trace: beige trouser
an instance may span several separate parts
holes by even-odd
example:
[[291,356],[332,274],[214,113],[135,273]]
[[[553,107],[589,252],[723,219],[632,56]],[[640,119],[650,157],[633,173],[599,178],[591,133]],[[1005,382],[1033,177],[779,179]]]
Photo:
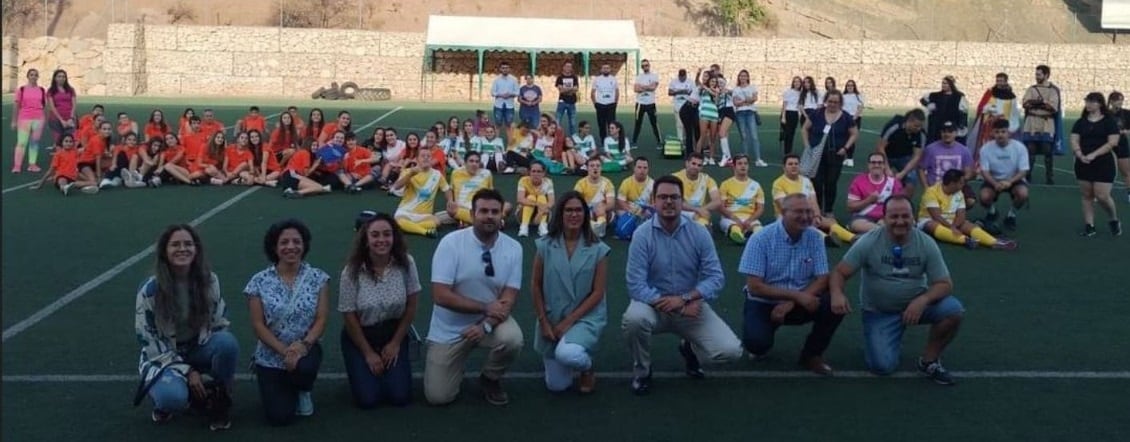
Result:
[[712,309],[709,304],[703,303],[699,316],[695,318],[683,316],[676,313],[660,313],[648,304],[633,300],[622,317],[622,330],[633,358],[633,371],[635,376],[647,376],[651,370],[650,343],[652,334],[674,333],[690,342],[695,353],[703,363],[722,363],[740,359],[743,353],[741,342],[730,328]]
[[494,328],[492,333],[484,336],[481,340],[475,343],[462,339],[452,344],[428,343],[424,376],[424,390],[427,403],[434,405],[441,405],[454,401],[458,395],[464,375],[466,359],[475,348],[481,347],[490,349],[481,371],[487,378],[499,380],[517,357],[523,345],[523,334],[519,326],[513,318],[509,317]]

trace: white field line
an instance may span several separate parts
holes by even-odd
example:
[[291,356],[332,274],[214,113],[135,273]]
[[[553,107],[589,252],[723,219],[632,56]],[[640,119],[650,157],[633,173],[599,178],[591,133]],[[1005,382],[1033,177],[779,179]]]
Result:
[[[72,302],[77,300],[142,260],[154,253],[154,246],[149,246],[130,257],[122,261],[103,273],[81,285],[33,314],[27,318],[9,327],[3,331],[2,342],[5,342],[32,327]],[[225,210],[260,189],[260,187],[252,187],[227,200],[189,222],[190,226],[197,226]]]
[[[1130,380],[1130,371],[957,371],[950,374],[959,379],[1061,379],[1084,380]],[[72,375],[59,374],[55,375],[4,375],[2,379],[3,383],[98,383],[137,382],[139,376],[132,374],[106,374]],[[707,371],[707,378],[728,379],[823,379],[824,377],[804,371]],[[911,371],[897,372],[888,376],[879,377],[866,371],[836,371],[833,377],[846,379],[887,378],[907,379],[922,377],[919,373]],[[516,379],[535,380],[543,378],[544,372],[510,372],[505,375],[505,379]],[[627,380],[633,377],[632,372],[625,371],[597,372],[598,378]],[[679,379],[687,377],[683,372],[671,371],[669,372],[653,372],[653,378],[664,379]],[[318,380],[347,380],[346,373],[319,373]],[[251,381],[255,378],[250,374],[237,374],[236,379],[242,381]],[[470,379],[478,378],[479,372],[467,372],[463,378]],[[414,373],[414,379],[422,379],[422,373]]]
[[374,120],[352,131],[356,134],[358,134],[363,130],[368,128],[376,124],[395,113],[403,109],[403,106],[399,106],[391,110],[380,116]]
[[38,180],[33,181],[14,186],[7,188],[2,191],[2,194],[6,194],[10,192],[22,189],[27,188],[35,184]]

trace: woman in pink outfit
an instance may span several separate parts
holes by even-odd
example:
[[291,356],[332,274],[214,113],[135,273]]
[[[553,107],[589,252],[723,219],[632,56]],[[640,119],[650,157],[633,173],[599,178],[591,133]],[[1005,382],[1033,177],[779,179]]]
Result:
[[28,172],[37,173],[41,171],[37,163],[39,147],[39,140],[42,134],[45,118],[45,107],[47,96],[45,89],[37,84],[39,75],[37,69],[28,69],[27,76],[28,82],[17,89],[14,100],[12,113],[15,117],[12,122],[12,129],[16,130],[17,136],[12,173],[21,173],[26,150],[28,155]]

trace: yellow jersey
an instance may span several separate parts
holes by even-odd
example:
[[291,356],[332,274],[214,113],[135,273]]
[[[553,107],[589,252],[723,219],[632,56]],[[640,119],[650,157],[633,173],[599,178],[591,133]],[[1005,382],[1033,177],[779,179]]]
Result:
[[776,217],[781,217],[782,209],[780,205],[780,200],[791,194],[799,193],[811,198],[815,195],[814,187],[810,179],[804,176],[798,176],[798,180],[791,180],[786,175],[782,175],[773,182],[772,190],[773,204]]
[[554,188],[552,180],[548,176],[543,178],[541,185],[534,185],[532,178],[528,176],[523,176],[518,183],[518,188],[525,192],[526,197],[533,198],[539,197],[539,196],[548,198],[554,194]]
[[709,194],[718,190],[716,181],[706,173],[700,172],[697,180],[691,180],[687,177],[687,173],[684,168],[673,175],[683,182],[683,191],[684,203],[694,208],[700,208],[709,203],[708,198]]
[[753,215],[757,207],[765,204],[765,196],[762,188],[756,180],[747,177],[745,181],[739,181],[736,177],[732,177],[720,183],[719,190],[724,206],[732,213],[739,216],[746,217]]
[[939,209],[943,219],[952,224],[956,216],[957,212],[965,208],[964,194],[960,191],[956,192],[952,195],[946,195],[943,189],[940,180],[938,183],[926,189],[921,198],[921,202],[918,215],[919,221],[923,221],[932,219],[928,209],[931,208]]
[[654,180],[649,176],[642,182],[637,181],[633,176],[629,176],[621,182],[617,192],[619,200],[640,206],[652,206],[651,198],[654,185]]
[[489,169],[482,168],[473,176],[464,168],[460,168],[453,171],[451,181],[457,202],[460,207],[470,209],[474,193],[481,189],[493,189],[493,177]]
[[438,193],[450,191],[449,184],[442,173],[430,167],[427,171],[416,174],[409,179],[405,187],[404,194],[397,210],[424,215],[431,215],[434,211],[434,202]]
[[608,178],[601,176],[599,182],[595,184],[590,182],[588,177],[581,178],[574,186],[574,190],[580,192],[588,205],[589,203],[590,208],[601,202],[607,202],[607,198],[615,198],[615,190],[611,182]]

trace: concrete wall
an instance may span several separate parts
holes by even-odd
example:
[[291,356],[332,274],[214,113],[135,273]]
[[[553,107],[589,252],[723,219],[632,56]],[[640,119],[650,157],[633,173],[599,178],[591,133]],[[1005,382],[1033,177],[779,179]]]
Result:
[[[113,24],[104,42],[97,40],[65,41],[47,37],[16,42],[4,37],[4,91],[11,91],[22,79],[22,72],[32,65],[48,71],[57,65],[69,71],[81,94],[100,95],[309,97],[314,90],[334,82],[355,81],[362,87],[390,87],[394,100],[423,101],[480,101],[475,53],[440,52],[425,68],[425,34],[342,30]],[[1029,86],[1035,64],[1050,64],[1053,80],[1067,92],[1069,108],[1079,107],[1081,97],[1088,91],[1130,90],[1130,45],[1066,45],[904,41],[641,37],[641,56],[649,59],[665,85],[683,66],[693,73],[698,67],[720,62],[731,80],[740,69],[748,69],[766,108],[778,109],[780,93],[794,75],[812,75],[820,83],[825,76],[835,76],[841,85],[849,78],[857,81],[870,107],[910,107],[922,93],[937,89],[943,75],[955,75],[959,87],[976,101],[998,71],[1010,73],[1017,88]],[[552,80],[562,62],[579,59],[566,54],[540,54],[535,78],[546,92],[546,103],[557,100]],[[608,61],[624,84],[624,103],[632,102],[626,85],[634,72],[634,61],[611,55],[593,55],[589,72],[596,72],[600,64]],[[501,60],[508,60],[518,75],[530,72],[530,60],[525,53],[488,53],[484,64],[491,73]],[[483,89],[489,91],[490,74],[486,75]],[[13,72],[21,73],[13,84]]]

